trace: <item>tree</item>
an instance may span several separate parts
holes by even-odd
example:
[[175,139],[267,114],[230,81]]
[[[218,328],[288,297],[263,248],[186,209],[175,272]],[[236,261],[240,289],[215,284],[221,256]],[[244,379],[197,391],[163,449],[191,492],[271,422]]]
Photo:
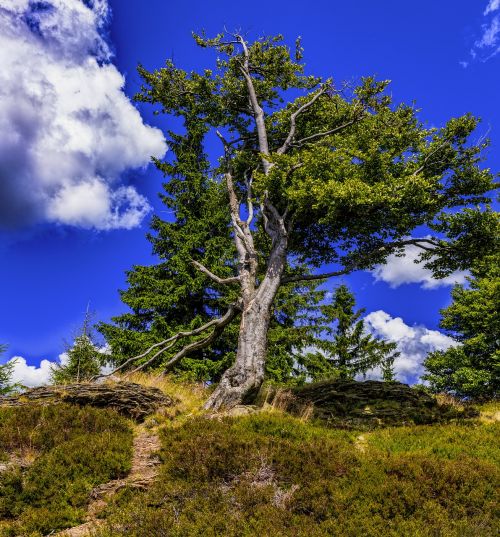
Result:
[[[181,332],[188,333],[204,325],[215,317],[220,316],[238,297],[238,289],[232,289],[209,277],[198,267],[209,266],[213,272],[226,277],[233,273],[236,250],[228,223],[227,196],[225,185],[213,180],[208,159],[204,152],[203,141],[207,128],[197,115],[196,110],[187,110],[184,117],[184,134],[169,133],[170,161],[163,162],[156,160],[155,164],[170,180],[164,184],[164,193],[160,196],[168,212],[174,216],[173,221],[166,221],[154,215],[148,238],[160,263],[150,266],[136,266],[127,273],[128,288],[120,293],[123,301],[130,308],[129,312],[113,318],[111,323],[100,323],[98,328],[112,349],[113,360],[121,369],[132,363],[129,358],[141,354],[143,350],[172,337]],[[324,297],[324,292],[316,289],[319,281],[293,283],[277,294],[270,324],[267,375],[275,380],[283,381],[293,374],[294,353],[299,353],[301,348],[315,343],[315,334],[321,330],[309,321],[312,312]],[[145,354],[133,362],[132,372],[151,367],[171,370],[178,376],[192,380],[217,381],[234,360],[238,336],[238,319],[235,311],[209,342],[203,341],[204,333],[192,338],[195,345],[185,351],[182,339],[172,342],[170,358],[160,347],[158,352]],[[265,241],[263,233],[258,240]]]
[[88,381],[97,376],[98,376],[105,361],[103,354],[98,349],[92,339],[92,332],[90,326],[90,318],[88,309],[85,318],[80,334],[76,336],[73,344],[67,351],[68,358],[66,363],[54,365],[51,370],[51,381],[55,384],[66,384],[74,382],[79,382]]
[[[393,253],[401,253],[407,245],[415,245],[423,251],[422,261],[439,276],[470,265],[471,257],[481,257],[491,249],[493,212],[483,205],[489,201],[487,194],[494,186],[491,172],[480,168],[481,152],[489,143],[483,139],[475,144],[468,141],[479,120],[469,115],[452,119],[441,129],[427,128],[419,121],[415,108],[402,104],[394,106],[386,90],[388,82],[365,77],[357,88],[337,87],[332,80],[304,75],[300,42],[294,58],[280,36],[249,43],[241,34],[222,34],[212,39],[195,35],[196,43],[217,53],[215,70],[187,73],[170,62],[154,73],[139,67],[144,84],[137,100],[160,106],[157,112],[167,114],[173,125],[194,123],[205,148],[219,140],[222,157],[206,171],[224,194],[225,233],[229,233],[235,248],[221,259],[207,259],[202,241],[193,252],[193,266],[212,281],[228,304],[224,311],[209,311],[210,319],[196,328],[170,336],[146,349],[138,357],[154,360],[181,341],[188,343],[165,362],[167,370],[190,352],[210,346],[238,318],[236,355],[206,405],[212,409],[234,405],[260,386],[265,374],[269,330],[276,298],[286,285],[320,280],[374,267]],[[411,234],[426,225],[425,237]],[[180,171],[175,163],[168,173]],[[459,211],[469,205],[480,207]],[[195,149],[199,159],[205,153]]]
[[377,366],[382,366],[386,368],[388,364],[392,363],[399,353],[395,352],[396,344],[383,341],[375,338],[365,330],[364,322],[361,318],[365,310],[354,311],[355,301],[354,296],[345,285],[341,285],[335,290],[332,303],[322,306],[327,337],[320,343],[317,351],[299,359],[300,365],[305,368],[308,376],[315,380],[320,380],[328,378],[353,379],[357,374],[364,373]]
[[457,346],[453,346],[445,351],[436,351],[429,354],[424,363],[427,371],[423,378],[429,382],[435,392],[450,392],[460,397],[489,398],[498,396],[500,384],[500,255],[496,254],[477,262],[471,270],[471,275],[468,279],[469,287],[457,284],[452,291],[452,304],[441,311],[442,315],[441,324],[457,342]]
[[[12,379],[13,371],[15,366],[16,360],[11,360],[5,364],[0,365],[0,395],[6,395],[10,394],[22,386],[18,384],[13,384]],[[4,353],[6,349],[6,345],[0,345],[0,355]]]

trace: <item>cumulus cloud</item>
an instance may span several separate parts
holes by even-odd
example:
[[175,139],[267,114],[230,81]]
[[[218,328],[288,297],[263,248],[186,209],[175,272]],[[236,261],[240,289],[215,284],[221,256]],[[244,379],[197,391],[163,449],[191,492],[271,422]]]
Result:
[[466,271],[457,271],[442,279],[438,279],[434,278],[430,270],[426,269],[423,265],[415,262],[418,258],[421,251],[418,247],[411,245],[405,248],[405,256],[399,257],[394,254],[388,257],[386,264],[377,266],[371,272],[377,281],[383,281],[389,284],[391,288],[396,288],[403,284],[412,283],[419,283],[423,289],[433,289],[442,286],[450,286],[459,283],[464,283],[467,275]]
[[165,153],[166,146],[161,130],[145,125],[138,111],[123,92],[124,78],[110,61],[112,54],[104,35],[109,16],[108,0],[0,0],[0,172],[0,227],[12,227],[42,220],[95,229],[131,228],[138,225],[150,209],[148,202],[134,187],[120,184],[120,175],[126,170],[146,166],[152,156],[162,157]]
[[54,362],[44,359],[40,363],[38,367],[34,365],[29,365],[24,357],[18,356],[13,357],[10,362],[14,361],[14,366],[12,378],[12,381],[28,387],[33,387],[48,384],[50,380],[51,368],[57,364],[65,364],[68,358],[65,352],[59,356],[58,362]]
[[[476,60],[484,62],[497,55],[500,51],[500,16],[497,12],[500,8],[500,0],[490,0],[483,12],[484,21],[481,25],[481,29],[470,51],[471,60]],[[465,68],[469,65],[469,61],[463,61],[458,62]]]
[[[401,317],[394,317],[381,310],[369,313],[365,318],[365,328],[374,335],[397,344],[397,350],[401,353],[394,363],[394,368],[396,379],[406,383],[416,383],[423,373],[423,362],[428,353],[437,350],[445,350],[458,344],[455,340],[438,331],[429,329],[422,325],[408,326]],[[375,368],[367,373],[367,378],[381,378],[380,368]]]
[[[45,359],[41,360],[39,366],[33,365],[29,365],[24,357],[20,356],[14,356],[8,362],[14,362],[13,374],[11,379],[13,383],[18,383],[27,387],[33,387],[45,385],[50,383],[51,371],[53,367],[60,365],[66,365],[69,359],[67,351],[59,355],[57,360],[53,361]],[[107,344],[101,347],[96,347],[99,352],[109,356],[111,353],[111,347]],[[113,369],[112,365],[107,363],[101,367],[101,375],[109,374]]]

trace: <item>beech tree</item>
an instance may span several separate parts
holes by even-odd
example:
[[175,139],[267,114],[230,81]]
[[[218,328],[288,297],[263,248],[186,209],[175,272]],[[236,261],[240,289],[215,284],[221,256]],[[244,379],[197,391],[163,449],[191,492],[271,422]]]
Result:
[[[111,348],[114,363],[120,366],[149,347],[182,332],[189,332],[202,326],[225,311],[238,297],[238,287],[221,284],[208,277],[193,264],[194,259],[224,278],[234,273],[235,247],[228,222],[227,195],[225,184],[213,180],[208,157],[205,153],[203,144],[207,131],[204,121],[199,118],[195,109],[185,110],[183,133],[168,133],[169,152],[167,161],[155,161],[156,167],[168,177],[161,196],[170,220],[154,215],[148,237],[159,263],[147,266],[137,265],[127,272],[127,288],[121,292],[122,301],[129,307],[129,311],[113,318],[111,323],[100,323],[98,327]],[[316,344],[321,330],[316,320],[318,305],[324,297],[324,291],[317,289],[318,281],[292,283],[278,292],[270,321],[268,353],[266,364],[266,375],[274,380],[285,381],[292,375],[295,357],[300,354],[302,348]],[[234,360],[237,346],[239,324],[236,316],[211,341],[189,349],[181,359],[171,359],[184,348],[182,337],[165,353],[158,347],[158,352],[147,354],[134,362],[128,371],[167,368],[180,378],[216,382]],[[258,241],[266,241],[262,233]]]
[[120,365],[125,368],[146,357],[152,361],[168,353],[180,342],[187,343],[165,361],[166,370],[192,352],[212,344],[232,322],[238,320],[237,348],[233,364],[225,371],[206,406],[211,409],[235,405],[259,387],[264,377],[268,346],[268,333],[277,296],[284,286],[325,279],[375,267],[393,253],[402,253],[405,247],[412,244],[422,249],[422,260],[438,277],[469,266],[472,257],[482,257],[491,247],[493,213],[485,205],[494,180],[489,170],[480,168],[481,152],[488,144],[487,140],[469,141],[479,120],[469,115],[451,119],[441,128],[428,128],[420,121],[414,106],[393,103],[387,91],[388,82],[366,77],[355,88],[335,84],[333,80],[304,74],[300,42],[296,43],[295,56],[279,36],[248,42],[244,35],[223,33],[211,39],[195,34],[199,46],[215,51],[215,67],[198,72],[185,72],[169,60],[163,68],[151,72],[140,66],[139,72],[145,83],[136,99],[157,106],[156,113],[165,114],[180,135],[192,121],[203,140],[199,158],[218,142],[221,158],[203,172],[223,189],[227,228],[234,245],[234,258],[203,263],[204,245],[201,241],[192,261],[194,267],[218,286],[219,293],[227,299],[227,309],[196,328],[174,334]]

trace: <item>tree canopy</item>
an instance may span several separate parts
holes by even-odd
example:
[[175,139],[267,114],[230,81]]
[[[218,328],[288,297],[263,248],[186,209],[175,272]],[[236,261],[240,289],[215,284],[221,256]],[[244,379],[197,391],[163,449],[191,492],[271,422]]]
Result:
[[[167,370],[183,362],[186,357],[226,338],[233,351],[221,346],[221,356],[229,356],[233,364],[224,372],[208,406],[214,408],[236,404],[261,385],[270,351],[268,344],[281,293],[301,292],[288,287],[374,267],[392,254],[403,254],[405,246],[416,245],[422,252],[421,260],[438,277],[469,267],[473,259],[485,257],[498,239],[496,214],[488,207],[489,193],[494,187],[492,172],[481,167],[482,152],[488,145],[487,139],[470,140],[479,120],[468,114],[450,120],[441,128],[427,127],[414,106],[394,103],[388,91],[389,82],[366,76],[355,87],[305,73],[299,41],[294,53],[279,35],[250,42],[240,33],[225,33],[212,38],[194,35],[197,45],[215,51],[214,67],[188,73],[168,60],[163,68],[153,71],[138,67],[144,84],[136,99],[155,106],[156,113],[165,114],[172,128],[166,133],[177,160],[156,163],[169,179],[164,202],[175,204],[175,223],[152,223],[158,236],[154,248],[165,255],[169,265],[151,271],[169,274],[158,288],[154,277],[150,281],[154,295],[144,317],[136,348],[143,345],[144,351],[121,362],[121,366],[162,363]],[[148,334],[153,322],[165,325],[165,338],[159,342]],[[181,313],[195,313],[195,322],[189,330],[172,332],[189,321]],[[199,304],[197,314],[186,300],[190,288]],[[206,156],[216,143],[221,149],[217,160]],[[201,211],[196,219],[188,218],[187,213],[196,206]],[[150,270],[140,270],[143,283],[147,285]],[[125,298],[132,304],[135,295],[132,287]],[[173,318],[161,310],[176,311]],[[152,320],[151,309],[159,314]],[[142,322],[138,316],[130,323]]]

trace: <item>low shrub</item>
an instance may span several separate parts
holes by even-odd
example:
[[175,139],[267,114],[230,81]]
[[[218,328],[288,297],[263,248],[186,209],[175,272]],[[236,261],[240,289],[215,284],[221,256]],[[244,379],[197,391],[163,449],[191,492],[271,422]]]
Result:
[[[227,419],[220,421],[196,418],[177,428],[167,428],[163,436],[162,472],[155,486],[148,493],[138,494],[124,493],[109,510],[108,526],[98,531],[100,537],[123,535],[139,537],[162,536],[308,536],[436,536],[451,537],[496,535],[499,528],[495,514],[496,487],[500,474],[496,462],[499,450],[489,429],[474,429],[467,425],[440,425],[387,430],[388,438],[376,437],[380,433],[363,433],[369,436],[366,449],[359,449],[357,433],[325,429],[274,413]],[[433,449],[440,441],[432,441],[432,430],[445,442],[463,447],[447,452]],[[471,443],[482,441],[489,446],[475,456],[467,453]],[[409,449],[402,449],[403,436],[414,438],[405,442]],[[412,449],[417,445],[426,445],[426,439],[431,443],[424,449]],[[390,434],[402,434],[391,443]],[[474,439],[469,441],[466,432],[472,432]]]
[[10,451],[36,450],[38,454],[33,463],[23,472],[15,465],[0,474],[0,520],[5,521],[0,527],[0,536],[7,537],[22,535],[38,536],[47,534],[52,531],[80,524],[83,519],[91,490],[97,485],[122,476],[130,470],[132,453],[132,432],[128,422],[114,411],[64,405],[45,407],[23,407],[0,410],[0,437]]

